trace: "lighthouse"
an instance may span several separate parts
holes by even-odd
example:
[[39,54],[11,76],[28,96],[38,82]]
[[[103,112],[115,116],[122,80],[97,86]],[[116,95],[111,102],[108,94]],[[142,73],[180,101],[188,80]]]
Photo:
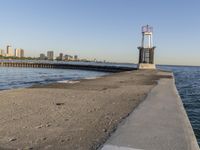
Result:
[[154,54],[155,46],[153,46],[153,27],[152,27],[148,25],[144,26],[142,26],[142,40],[141,45],[142,46],[138,47],[139,51],[139,58],[138,69],[156,69],[154,61]]

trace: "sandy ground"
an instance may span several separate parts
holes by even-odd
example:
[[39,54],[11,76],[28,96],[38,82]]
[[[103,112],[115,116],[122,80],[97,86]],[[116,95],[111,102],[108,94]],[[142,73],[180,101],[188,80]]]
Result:
[[0,93],[0,149],[40,149],[44,150],[47,149],[57,150],[61,149],[70,150],[85,150],[96,149],[108,139],[108,138],[122,119],[129,115],[140,102],[144,100],[149,91],[156,85],[158,79],[166,77],[157,71],[149,70],[144,71],[138,71],[118,73],[96,79],[86,80],[82,80],[78,83],[73,84],[65,83],[58,83],[46,85],[38,85],[31,88],[2,91]]

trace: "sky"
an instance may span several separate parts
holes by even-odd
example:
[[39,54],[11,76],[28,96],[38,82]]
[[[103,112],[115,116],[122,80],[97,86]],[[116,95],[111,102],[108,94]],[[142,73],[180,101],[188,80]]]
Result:
[[200,47],[198,46],[200,43],[200,0],[0,0],[0,48],[4,50],[8,43],[14,48],[24,48],[26,56],[38,57],[40,53],[45,53],[50,50],[54,50],[56,56],[61,52],[65,54],[75,55],[76,54],[81,58],[103,60],[115,62],[123,62],[138,63],[138,51],[137,47],[141,44],[141,26],[148,24],[154,27],[153,40],[156,47],[155,56],[155,61],[157,64],[184,65],[200,65]]

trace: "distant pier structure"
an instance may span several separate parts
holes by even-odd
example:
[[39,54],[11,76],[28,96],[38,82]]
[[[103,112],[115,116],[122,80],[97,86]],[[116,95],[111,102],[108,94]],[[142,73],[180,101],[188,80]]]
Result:
[[138,69],[156,69],[154,61],[154,54],[155,46],[153,46],[153,27],[152,27],[148,25],[144,26],[142,26],[142,40],[141,45],[142,46],[138,47],[139,51],[139,58]]
[[121,65],[109,64],[101,64],[89,62],[90,63],[84,62],[76,62],[72,63],[62,62],[44,61],[33,61],[13,60],[1,60],[0,58],[0,67],[13,67],[30,68],[46,68],[63,69],[69,69],[86,70],[94,71],[107,72],[112,72],[114,73],[119,72],[136,70],[136,68],[134,67],[125,66]]

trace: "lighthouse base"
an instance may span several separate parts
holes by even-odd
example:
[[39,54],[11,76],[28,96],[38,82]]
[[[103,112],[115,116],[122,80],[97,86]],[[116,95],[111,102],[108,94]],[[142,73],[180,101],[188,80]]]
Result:
[[155,64],[149,64],[143,63],[139,63],[138,65],[138,69],[156,69],[156,68]]

